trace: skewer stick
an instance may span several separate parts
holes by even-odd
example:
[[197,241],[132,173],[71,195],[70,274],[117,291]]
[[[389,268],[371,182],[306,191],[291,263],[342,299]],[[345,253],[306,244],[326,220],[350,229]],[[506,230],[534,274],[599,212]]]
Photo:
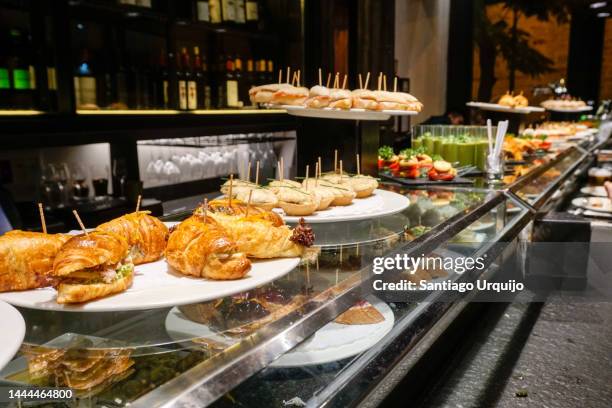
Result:
[[286,74],[286,79],[287,83],[289,83],[290,77],[290,69],[291,71],[290,67],[287,67]]
[[319,186],[318,185],[319,173],[319,162],[315,163],[315,187]]
[[247,174],[247,182],[250,182],[251,172],[251,161],[248,161]]
[[368,85],[370,77],[370,72],[367,72],[366,78],[365,80],[364,89],[368,89]]
[[394,87],[393,92],[397,92],[397,76],[395,76],[394,79]]
[[38,205],[40,217],[42,228],[44,234],[47,234],[47,230],[43,207],[42,203],[38,203]]
[[140,207],[141,203],[141,198],[142,198],[140,194],[139,193],[137,200],[136,208],[135,212],[139,212]]
[[229,194],[229,206],[231,209],[232,203],[232,199],[233,193],[232,195],[233,185],[233,174],[230,174]]
[[306,165],[306,169],[305,184],[308,191],[308,186],[309,186],[308,182],[309,176],[309,165]]
[[385,73],[383,76],[383,89],[386,93],[387,89],[387,78]]
[[342,89],[345,89],[346,87],[347,79],[348,75],[346,74],[345,73],[342,85]]
[[331,77],[331,72],[329,72],[327,77],[326,86],[328,88],[329,88]]
[[277,167],[279,176],[278,177],[280,182],[282,179],[281,170],[281,166],[280,161],[277,161]]
[[79,225],[86,236],[88,236],[88,233],[79,215],[78,214],[77,210],[74,210],[72,211]]
[[360,89],[364,89],[363,88],[362,76],[360,72],[358,75]]
[[339,161],[340,167],[340,180],[342,183],[343,171],[343,161],[341,160]]
[[358,154],[356,154],[356,161],[357,175],[360,175],[360,155]]
[[318,70],[318,72],[319,86],[322,86],[322,71],[320,67]]
[[338,152],[336,148],[334,151],[334,174],[338,173],[337,172],[337,166],[338,156]]
[[301,83],[301,70],[298,69],[297,74],[297,86],[299,87]]
[[257,187],[258,185],[259,179],[260,161],[256,161],[256,168],[255,183]]
[[278,84],[281,84],[282,80],[282,69],[279,69],[278,80]]
[[334,77],[334,79],[333,88],[337,88],[339,85],[338,86],[339,80],[339,73],[335,73],[337,74]]
[[318,175],[320,178],[322,170],[321,158],[322,157],[318,156],[318,159],[317,159],[319,171]]
[[284,179],[284,159],[282,156],[280,159],[280,167],[281,171],[280,176],[280,180],[283,181]]
[[295,84],[297,75],[297,72],[294,72],[292,76],[291,83],[292,87]]
[[251,201],[252,194],[253,190],[251,190],[253,189],[249,190],[249,194],[247,203],[247,207],[245,213],[245,217],[248,217]]
[[378,79],[377,90],[379,91],[381,90],[382,74],[383,73],[379,73]]

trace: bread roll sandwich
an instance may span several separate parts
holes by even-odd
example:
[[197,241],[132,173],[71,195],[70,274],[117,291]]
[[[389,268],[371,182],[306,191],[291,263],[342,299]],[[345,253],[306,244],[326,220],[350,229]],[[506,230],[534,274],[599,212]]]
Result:
[[139,211],[119,217],[97,227],[97,230],[109,232],[122,236],[127,240],[129,248],[129,255],[135,265],[155,261],[161,258],[164,252],[169,233],[165,224],[155,217],[151,216],[149,211]]
[[303,105],[309,95],[309,92],[308,88],[302,87],[297,87],[290,85],[281,88],[275,92],[272,96],[270,103],[278,105]]
[[371,110],[378,110],[379,108],[378,101],[375,93],[367,89],[356,89],[351,92],[352,98],[352,107],[355,108]]
[[261,187],[248,190],[240,190],[233,196],[236,198],[244,202],[249,202],[250,198],[250,205],[253,206],[260,207],[267,210],[271,210],[278,206],[278,199],[274,192],[266,188]]
[[217,221],[212,218],[211,213],[197,212],[179,224],[170,235],[166,249],[166,256],[168,264],[182,274],[216,280],[233,280],[243,278],[251,268],[251,264],[244,253],[240,252],[235,242],[228,233]]
[[0,237],[0,292],[32,289],[51,286],[53,282],[53,263],[57,253],[70,236],[59,234],[43,234],[43,233],[14,230],[7,233]]
[[336,196],[334,192],[329,188],[319,184],[319,181],[315,179],[310,178],[303,181],[303,189],[316,195],[319,201],[319,205],[316,210],[319,211],[329,208]]
[[300,188],[303,186],[298,182],[292,180],[284,179],[282,180],[275,180],[271,181],[268,185],[268,188],[276,194],[277,194],[280,189],[286,187]]
[[346,110],[352,108],[352,93],[348,90],[335,88],[330,91],[330,100],[329,107],[336,109],[342,109]]
[[290,216],[303,216],[310,215],[315,212],[319,205],[319,202],[316,195],[303,189],[300,184],[300,187],[283,186],[278,188],[276,193],[279,207],[283,209],[285,213]]
[[331,100],[330,88],[325,87],[320,85],[316,85],[311,88],[309,92],[309,96],[304,105],[311,108],[323,108],[328,106]]
[[402,92],[374,91],[378,102],[378,110],[400,110],[421,112],[422,104],[415,97],[410,94]]
[[[274,212],[266,210],[260,207],[248,206],[245,202],[238,200],[232,200],[231,205],[228,199],[217,199],[208,202],[208,212],[213,213],[217,213],[229,215],[243,216],[248,214],[251,219],[256,218],[266,220],[270,222],[275,226],[280,226],[285,224],[281,216]],[[201,206],[194,212],[197,214],[203,214],[205,209]]]
[[291,85],[286,83],[274,83],[272,84],[267,84],[259,86],[253,87],[249,90],[249,97],[252,103],[271,103],[274,93],[284,88],[291,87]]
[[57,288],[57,302],[61,304],[70,303],[81,303],[100,298],[124,291],[132,284],[133,276],[133,265],[128,256],[129,249],[127,240],[123,237],[114,233],[97,230],[70,238],[61,248],[54,259],[53,274],[59,281]]
[[350,186],[356,194],[356,198],[365,198],[370,196],[378,186],[378,181],[374,178],[370,176],[364,175],[359,174],[351,177],[343,178],[342,184]]

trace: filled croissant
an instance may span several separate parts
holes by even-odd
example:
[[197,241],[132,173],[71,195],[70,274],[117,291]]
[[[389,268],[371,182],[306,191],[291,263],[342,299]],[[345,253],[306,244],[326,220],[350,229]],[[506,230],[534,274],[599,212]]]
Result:
[[125,238],[114,233],[96,230],[86,234],[74,236],[65,243],[56,255],[53,267],[53,274],[59,281],[57,288],[57,302],[62,304],[69,303],[80,303],[125,291],[133,282],[133,265],[128,255],[129,250],[128,244]]
[[[239,215],[243,216],[247,214],[247,206],[248,208],[248,214],[250,218],[262,219],[271,222],[273,226],[280,226],[285,224],[281,216],[275,212],[267,210],[261,207],[253,206],[248,207],[245,202],[238,200],[232,200],[230,205],[229,199],[217,199],[212,201],[208,202],[208,211],[212,213],[217,213],[229,215]],[[203,214],[203,207],[199,207],[195,212]]]
[[148,211],[141,211],[125,215],[98,226],[97,230],[111,232],[117,234],[123,237],[127,240],[129,248],[129,254],[132,260],[135,265],[155,261],[161,258],[164,252],[169,232],[165,224],[155,217],[151,216]]
[[196,213],[179,224],[170,235],[166,249],[166,256],[168,264],[181,273],[187,275],[217,280],[230,280],[243,278],[249,271],[252,265],[244,253],[240,252],[238,247],[226,230],[212,218],[210,213],[204,214]]
[[51,286],[53,281],[52,273],[54,260],[58,251],[71,236],[59,234],[43,234],[43,233],[15,230],[7,233],[0,237],[0,292],[32,289]]

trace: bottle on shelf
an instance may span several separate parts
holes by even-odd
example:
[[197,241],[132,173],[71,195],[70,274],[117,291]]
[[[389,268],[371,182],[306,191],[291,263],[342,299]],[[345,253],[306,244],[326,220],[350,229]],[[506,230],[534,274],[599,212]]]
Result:
[[222,20],[224,24],[234,24],[236,21],[236,15],[235,0],[221,0]]
[[215,87],[215,104],[217,108],[226,108],[226,94],[225,85],[226,59],[224,55],[220,54],[216,62],[214,67]]
[[236,95],[236,107],[244,107],[243,97],[243,93],[244,81],[242,60],[238,54],[234,60],[234,76],[236,83],[237,88]]
[[209,8],[210,22],[214,24],[220,24],[223,22],[222,13],[221,0],[209,0]]
[[225,85],[225,91],[226,99],[225,104],[227,107],[234,108],[239,107],[238,83],[236,79],[235,72],[235,62],[229,55],[226,60]]
[[152,82],[152,97],[154,106],[159,109],[168,109],[169,105],[168,78],[168,71],[166,53],[163,49],[160,52],[159,58],[155,73],[155,76]]
[[197,100],[198,94],[197,89],[196,78],[192,69],[190,60],[190,56],[186,47],[183,47],[181,52],[183,60],[183,69],[185,74],[187,89],[187,110],[193,110],[197,109],[198,102]]
[[208,83],[207,77],[207,73],[204,67],[205,66],[198,46],[194,46],[194,67],[193,72],[194,72],[197,95],[197,102],[196,109],[210,109],[210,87]]
[[257,28],[259,21],[259,5],[257,0],[246,0],[246,21],[249,27],[253,28]]
[[211,22],[210,15],[210,8],[209,1],[207,0],[199,0],[195,2],[195,6],[196,8],[195,13],[197,21],[204,22]]
[[246,23],[246,15],[245,4],[245,0],[234,0],[235,2],[235,20],[236,24],[243,25]]
[[252,58],[248,58],[246,66],[246,72],[244,80],[244,84],[242,87],[244,93],[241,97],[242,101],[247,101],[248,104],[251,105],[249,95],[249,91],[251,87],[255,85],[256,81],[254,67],[254,62]]
[[204,88],[204,94],[203,109],[212,109],[212,96],[211,79],[209,65],[205,54],[202,54],[201,57]]
[[274,75],[275,77],[274,70],[274,64],[272,60],[273,59],[268,59],[267,62],[266,83],[270,83],[274,82]]
[[187,110],[188,103],[187,100],[187,81],[185,69],[186,68],[183,64],[183,51],[177,55],[177,63],[176,72],[178,92],[177,91],[178,99],[178,109],[183,110]]
[[75,100],[77,109],[98,109],[97,98],[97,88],[96,79],[94,75],[94,69],[88,48],[83,48],[78,59],[74,75],[74,82]]
[[7,41],[9,46],[5,48],[8,53],[7,64],[7,70],[9,78],[9,104],[11,108],[26,109],[34,108],[34,90],[36,86],[35,79],[35,74],[33,66],[29,63],[31,59],[29,53],[31,46],[28,34],[19,29],[14,28],[9,30]]
[[257,61],[257,76],[256,74],[257,81],[256,85],[261,85],[267,83],[266,80],[266,60],[262,58]]

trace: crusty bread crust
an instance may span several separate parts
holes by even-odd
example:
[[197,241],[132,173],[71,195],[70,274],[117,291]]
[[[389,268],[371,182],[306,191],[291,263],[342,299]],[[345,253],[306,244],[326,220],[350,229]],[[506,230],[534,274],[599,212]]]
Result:
[[133,279],[133,271],[132,273],[111,283],[85,284],[70,284],[60,283],[57,288],[57,303],[64,304],[77,303],[81,303],[100,298],[125,291],[132,285]]

